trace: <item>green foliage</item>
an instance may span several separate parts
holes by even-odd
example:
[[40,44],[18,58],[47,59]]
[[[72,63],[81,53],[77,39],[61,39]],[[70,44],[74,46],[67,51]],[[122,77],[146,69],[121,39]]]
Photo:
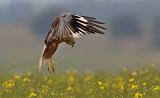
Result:
[[0,98],[159,98],[160,94],[160,74],[157,70],[156,72],[154,65],[150,65],[152,66],[146,66],[137,71],[130,71],[126,68],[123,68],[123,72],[117,75],[109,75],[105,73],[99,72],[87,72],[83,74],[79,74],[79,73],[73,70],[64,72],[65,73],[56,73],[49,75],[51,74],[29,72],[21,74],[12,74],[12,75],[5,73],[4,72],[0,74]]

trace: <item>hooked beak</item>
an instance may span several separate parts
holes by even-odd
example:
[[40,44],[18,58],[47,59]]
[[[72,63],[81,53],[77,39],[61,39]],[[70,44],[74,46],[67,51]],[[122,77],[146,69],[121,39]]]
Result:
[[75,42],[73,42],[71,46],[72,46],[73,49]]

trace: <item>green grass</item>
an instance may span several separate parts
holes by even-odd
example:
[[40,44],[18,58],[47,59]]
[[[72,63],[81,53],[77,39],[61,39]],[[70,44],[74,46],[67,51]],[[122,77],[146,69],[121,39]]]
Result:
[[29,72],[21,74],[8,74],[4,72],[0,74],[0,98],[160,98],[160,72],[156,70],[156,69],[152,64],[151,66],[147,66],[143,67],[137,71],[129,71],[128,69],[124,68],[123,69],[119,74],[115,75],[110,75],[106,73],[98,72],[91,72],[81,73],[81,74],[73,70],[64,72],[65,73],[54,73],[50,75],[45,73],[33,72]]

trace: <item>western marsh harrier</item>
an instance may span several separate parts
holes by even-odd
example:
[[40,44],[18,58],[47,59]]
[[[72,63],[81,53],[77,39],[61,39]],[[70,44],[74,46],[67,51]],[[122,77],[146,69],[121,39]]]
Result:
[[46,38],[44,44],[44,48],[41,57],[39,61],[39,70],[41,70],[43,65],[44,61],[47,61],[48,65],[48,70],[50,73],[55,70],[54,69],[52,61],[52,56],[55,52],[57,49],[59,44],[63,42],[67,43],[67,44],[72,46],[73,47],[75,43],[75,38],[79,38],[84,35],[87,34],[96,34],[96,33],[100,34],[104,34],[100,29],[105,30],[106,28],[101,25],[104,25],[105,23],[97,21],[96,18],[86,16],[82,16],[67,12],[63,12],[59,17],[58,16],[52,24],[48,32],[48,34]]

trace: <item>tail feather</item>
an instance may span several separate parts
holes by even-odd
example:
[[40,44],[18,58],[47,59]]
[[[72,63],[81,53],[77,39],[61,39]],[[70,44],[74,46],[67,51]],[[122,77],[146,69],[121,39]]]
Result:
[[44,64],[44,60],[45,60],[43,56],[44,54],[45,48],[46,50],[46,45],[44,45],[44,48],[41,56],[39,60],[39,70],[40,72]]
[[39,70],[40,72],[44,63],[44,60],[42,55],[39,60]]

